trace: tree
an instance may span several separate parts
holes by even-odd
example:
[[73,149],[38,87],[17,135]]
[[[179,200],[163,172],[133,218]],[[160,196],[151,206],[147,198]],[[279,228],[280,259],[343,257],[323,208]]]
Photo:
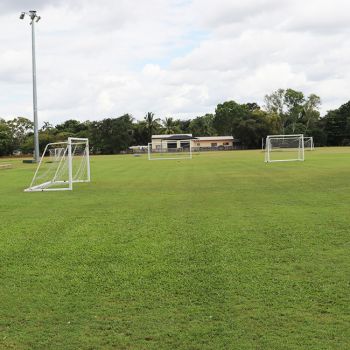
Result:
[[132,145],[134,140],[133,135],[133,121],[131,115],[126,114],[118,118],[107,118],[99,122],[93,122],[92,126],[91,139],[91,144],[93,148],[94,153],[110,154],[114,154],[119,153],[128,149]]
[[146,121],[142,120],[144,121],[139,121],[133,125],[134,135],[134,139],[136,144],[139,145],[147,145],[149,141],[149,132],[147,126]]
[[180,132],[181,133],[186,134],[191,132],[190,129],[191,120],[189,119],[185,120],[181,120],[179,119],[175,121],[175,123],[177,126]]
[[2,156],[11,155],[14,149],[13,147],[12,140],[12,135],[11,130],[7,123],[2,119],[0,119],[0,156]]
[[311,94],[306,100],[302,92],[291,89],[283,90],[285,89],[278,89],[278,90],[269,95],[265,96],[266,109],[268,113],[277,115],[279,120],[279,133],[284,134],[294,134],[299,133],[308,134],[311,127],[315,125],[320,116],[318,111],[321,101],[317,95]]
[[213,125],[219,135],[228,136],[232,136],[231,135],[235,136],[235,130],[241,119],[243,119],[249,112],[245,105],[240,105],[234,101],[228,101],[218,105],[215,112],[215,116],[213,121]]
[[214,121],[214,115],[212,114],[206,114],[206,115],[199,117],[197,117],[191,121],[189,129],[191,133],[195,136],[212,136],[216,135],[216,131],[213,125]]
[[244,148],[260,148],[262,138],[265,138],[270,133],[274,126],[274,121],[268,113],[259,109],[255,109],[247,114],[245,117],[240,120],[236,127],[234,135],[240,140],[241,144]]
[[[45,131],[39,131],[39,149],[41,154],[44,150],[47,144],[61,140],[65,140],[68,138],[56,139],[56,136],[52,133]],[[34,139],[34,135],[30,134],[22,143],[20,147],[20,148],[24,154],[29,154],[33,152]]]
[[284,89],[279,89],[269,95],[265,95],[265,107],[268,112],[272,113],[276,113],[277,115],[281,115],[285,113],[285,105],[284,101],[285,91]]
[[252,112],[257,111],[261,109],[259,105],[257,103],[253,102],[254,103],[246,103],[245,105],[248,110]]
[[43,125],[40,130],[40,131],[44,131],[49,132],[56,130],[55,127],[49,122],[45,121],[44,120]]
[[327,136],[327,144],[331,146],[337,146],[350,145],[350,101],[338,108],[339,109],[329,111],[323,119],[322,122],[325,132]]
[[179,133],[180,131],[180,130],[176,123],[173,119],[174,118],[168,117],[168,118],[166,117],[163,121],[163,130],[165,133],[166,134],[172,134]]
[[241,146],[245,148],[260,148],[261,144],[261,139],[270,134],[276,134],[280,129],[280,122],[281,120],[277,113],[278,109],[276,108],[269,110],[271,112],[263,111],[258,104],[254,103],[239,104],[233,101],[228,101],[217,106],[213,124],[219,135],[232,135],[236,140],[240,142]]
[[87,130],[87,125],[84,123],[80,123],[82,122],[72,119],[66,121],[61,124],[56,125],[56,128],[58,132],[62,132],[63,131],[70,134],[71,136],[75,136],[79,133],[85,130]]
[[304,130],[304,134],[309,135],[307,134],[313,135],[313,130],[318,129],[317,124],[320,118],[320,115],[319,108],[321,104],[321,100],[320,97],[314,94],[309,95],[309,96],[304,104],[302,114],[302,121],[305,127]]
[[9,126],[12,138],[12,146],[13,150],[20,149],[21,149],[21,145],[25,142],[26,138],[32,133],[34,124],[29,119],[22,117],[17,117],[7,122],[8,127]]
[[303,92],[296,91],[292,89],[288,89],[285,91],[284,102],[287,108],[286,117],[286,121],[284,126],[286,130],[284,131],[288,134],[303,133],[303,126],[302,119],[305,100]]
[[160,119],[154,117],[154,113],[148,111],[144,119],[145,123],[145,127],[147,128],[148,132],[148,142],[151,142],[152,136],[154,133],[160,129],[160,125],[159,123]]
[[285,100],[285,90],[283,89],[279,89],[269,95],[265,95],[265,107],[268,113],[273,114],[277,116],[279,121],[279,129],[278,133],[285,134],[285,128],[287,123],[288,117],[288,115]]

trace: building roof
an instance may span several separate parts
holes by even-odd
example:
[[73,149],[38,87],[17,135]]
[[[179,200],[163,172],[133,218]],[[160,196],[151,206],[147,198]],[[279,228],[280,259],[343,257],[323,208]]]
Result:
[[232,141],[234,140],[233,136],[211,136],[209,137],[198,137],[196,138],[200,141],[221,141],[225,140]]
[[152,135],[152,140],[160,139],[165,140],[183,140],[194,139],[200,141],[233,141],[235,137],[231,136],[220,136],[200,137],[193,137],[192,134],[163,134],[161,135]]
[[172,136],[165,138],[168,140],[187,140],[196,139],[195,137],[187,135],[170,135]]
[[152,139],[164,139],[177,140],[181,140],[192,139],[193,138],[192,134],[164,134],[162,135],[152,135]]

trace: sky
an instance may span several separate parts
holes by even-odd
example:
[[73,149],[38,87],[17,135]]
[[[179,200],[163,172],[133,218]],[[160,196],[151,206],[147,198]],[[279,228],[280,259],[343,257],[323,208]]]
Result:
[[28,17],[21,21],[19,17],[20,12],[35,9],[42,18],[36,25],[38,108],[39,122],[47,121],[56,124],[68,119],[97,120],[129,114],[141,121],[147,112],[154,112],[157,117],[189,118],[214,112],[217,104],[230,100],[240,103],[256,102],[263,106],[264,96],[280,88],[291,88],[308,94],[315,93],[322,98],[321,114],[350,100],[350,2],[343,0],[165,0],[130,1],[126,0],[37,0],[28,1],[0,0],[0,118],[10,119],[16,116],[32,117],[31,30]]

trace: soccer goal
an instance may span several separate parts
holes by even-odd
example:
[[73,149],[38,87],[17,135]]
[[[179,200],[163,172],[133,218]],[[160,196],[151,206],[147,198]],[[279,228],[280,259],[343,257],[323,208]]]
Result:
[[314,149],[314,144],[313,137],[304,137],[304,144],[305,150],[314,150],[315,148]]
[[25,189],[25,192],[44,191],[52,191],[73,190],[73,183],[84,182],[90,182],[90,171],[89,148],[89,143],[87,138],[68,138],[68,141],[51,143],[47,144],[38,165],[29,188]]
[[274,162],[297,161],[304,161],[304,138],[302,134],[296,135],[273,135],[267,136],[266,140],[265,149],[265,162]]
[[53,162],[54,161],[58,161],[60,160],[62,155],[64,154],[65,148],[61,147],[57,147],[55,148],[49,149],[50,156]]
[[151,142],[153,143],[148,143],[148,160],[163,160],[186,159],[192,159],[192,149],[191,140],[168,140],[164,139],[166,140],[162,140]]

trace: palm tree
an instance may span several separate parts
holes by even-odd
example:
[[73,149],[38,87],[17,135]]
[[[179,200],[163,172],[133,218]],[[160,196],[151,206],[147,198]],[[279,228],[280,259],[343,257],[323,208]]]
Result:
[[44,120],[43,125],[40,130],[43,131],[50,131],[54,128],[52,124],[49,122],[45,121]]
[[167,116],[163,121],[163,125],[165,133],[168,134],[173,134],[177,132],[178,130],[178,128],[175,121],[171,117],[167,118]]
[[147,112],[147,113],[144,119],[145,119],[146,127],[148,131],[148,136],[150,142],[154,131],[156,131],[159,127],[159,118],[154,118],[154,113],[150,112]]

